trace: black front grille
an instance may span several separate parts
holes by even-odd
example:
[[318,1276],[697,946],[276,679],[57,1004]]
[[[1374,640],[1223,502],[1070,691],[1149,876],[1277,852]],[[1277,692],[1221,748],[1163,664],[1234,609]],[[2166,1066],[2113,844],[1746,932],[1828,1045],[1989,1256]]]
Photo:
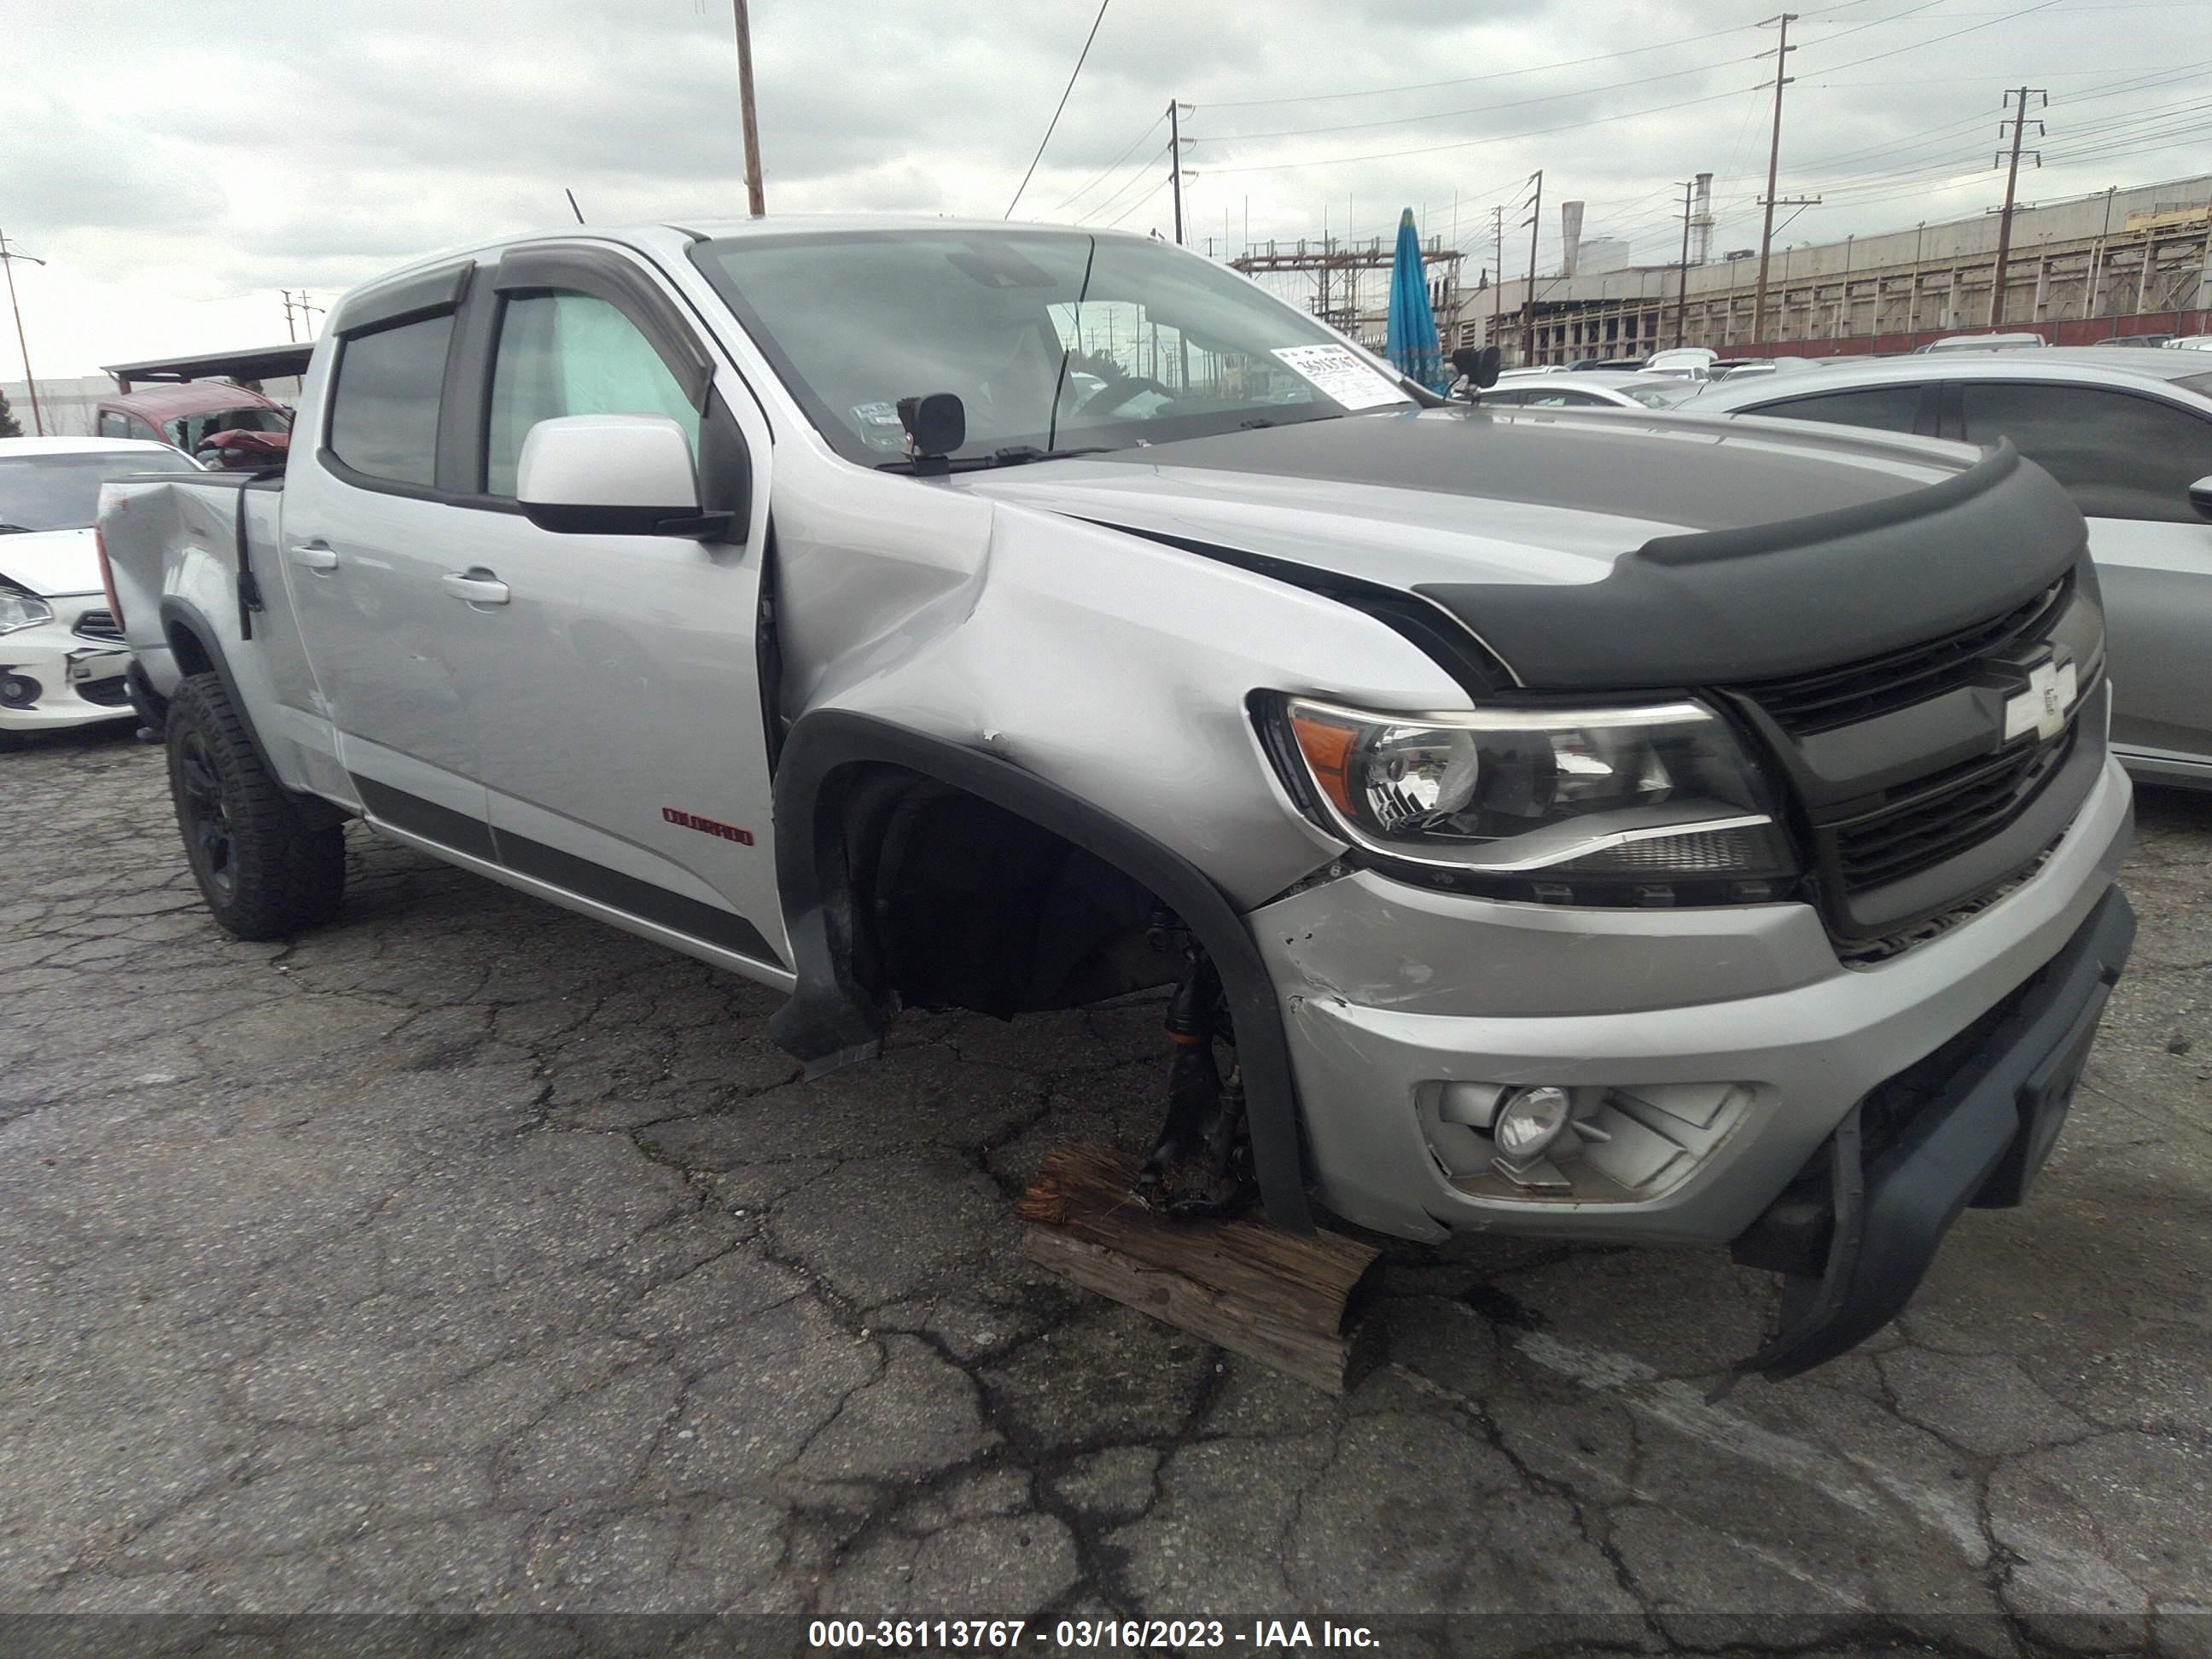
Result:
[[2063,609],[2073,586],[2070,574],[2030,601],[2002,616],[1927,642],[1832,669],[1746,686],[1742,688],[1785,732],[1800,737],[1842,727],[1917,703],[1975,681],[1987,658],[2040,635]]
[[2070,730],[2055,740],[2020,742],[1992,757],[1978,757],[1921,780],[1875,811],[1824,830],[1832,842],[1835,867],[1845,887],[1856,892],[1881,887],[1929,868],[1984,842],[2013,820],[2070,751],[2074,735]]
[[122,643],[125,638],[123,631],[111,611],[102,608],[88,610],[81,613],[74,625],[73,632],[82,637],[112,642]]

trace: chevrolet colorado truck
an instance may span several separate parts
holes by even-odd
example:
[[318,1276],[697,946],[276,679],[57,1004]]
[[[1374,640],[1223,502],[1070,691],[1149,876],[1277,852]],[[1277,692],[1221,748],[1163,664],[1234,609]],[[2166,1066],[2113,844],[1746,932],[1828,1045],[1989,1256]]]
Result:
[[817,1072],[871,1058],[902,1006],[956,1006],[1007,1016],[1169,987],[1162,1131],[1138,1193],[1170,1212],[1256,1200],[1285,1228],[1310,1229],[1316,1202],[1364,1227],[1425,1241],[1462,1232],[1718,1247],[1783,1277],[1776,1330],[1741,1370],[1787,1376],[1859,1341],[1902,1307],[1961,1208],[2019,1205],[2051,1149],[2134,931],[2114,874],[2131,833],[2129,783],[2107,754],[2102,614],[2081,514],[2051,478],[2014,454],[1832,428],[1627,410],[1500,410],[1440,399],[1232,272],[1155,240],[1063,228],[852,219],[573,230],[437,255],[347,295],[316,349],[283,476],[188,475],[109,485],[99,526],[142,717],[163,731],[184,850],[216,921],[243,938],[283,936],[339,914],[344,820],[787,992],[777,1038]]

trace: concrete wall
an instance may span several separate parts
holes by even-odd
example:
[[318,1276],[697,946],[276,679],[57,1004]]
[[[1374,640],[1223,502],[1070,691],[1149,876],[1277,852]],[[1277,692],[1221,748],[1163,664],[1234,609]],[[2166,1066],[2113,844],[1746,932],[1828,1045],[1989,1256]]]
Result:
[[[2212,303],[2212,174],[2018,210],[2007,270],[2005,322],[2018,325],[2193,310]],[[1814,246],[1778,249],[1771,257],[1765,341],[1785,348],[1902,331],[1917,337],[1989,325],[1997,217],[1989,214]],[[1679,266],[1537,278],[1538,362],[1569,361],[1629,337],[1673,343]],[[1735,351],[1751,344],[1756,258],[1695,265],[1687,272],[1685,342]],[[1518,356],[1528,280],[1504,283],[1502,343]],[[2181,202],[2195,208],[2148,229],[2127,230],[2127,220]],[[1487,334],[1487,305],[1471,320],[1470,343]]]

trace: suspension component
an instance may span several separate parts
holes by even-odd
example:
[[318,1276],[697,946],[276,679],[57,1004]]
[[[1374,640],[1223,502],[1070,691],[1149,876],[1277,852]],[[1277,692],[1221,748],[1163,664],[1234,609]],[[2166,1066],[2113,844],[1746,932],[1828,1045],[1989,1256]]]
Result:
[[1233,1063],[1224,1081],[1214,1047],[1217,1038],[1234,1041],[1218,970],[1202,951],[1193,951],[1189,969],[1170,1001],[1165,1023],[1173,1051],[1166,1118],[1134,1185],[1133,1194],[1146,1206],[1176,1218],[1231,1213],[1249,1203],[1257,1191],[1253,1179],[1241,1072]]

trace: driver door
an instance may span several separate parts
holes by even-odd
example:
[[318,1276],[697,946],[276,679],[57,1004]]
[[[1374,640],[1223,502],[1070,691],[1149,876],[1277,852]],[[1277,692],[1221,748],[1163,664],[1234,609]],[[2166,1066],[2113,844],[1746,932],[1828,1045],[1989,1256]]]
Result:
[[[639,257],[609,246],[578,243],[515,247],[471,300],[463,349],[482,411],[465,464],[481,489],[471,501],[465,585],[447,604],[476,639],[466,694],[493,838],[507,868],[675,937],[668,942],[780,973],[788,954],[775,878],[768,745],[756,647],[767,544],[769,447],[765,421],[746,388]],[[744,502],[737,540],[709,541],[665,534],[562,533],[538,528],[514,501],[518,459],[532,426],[550,417],[605,413],[666,416],[686,432],[707,503]]]

